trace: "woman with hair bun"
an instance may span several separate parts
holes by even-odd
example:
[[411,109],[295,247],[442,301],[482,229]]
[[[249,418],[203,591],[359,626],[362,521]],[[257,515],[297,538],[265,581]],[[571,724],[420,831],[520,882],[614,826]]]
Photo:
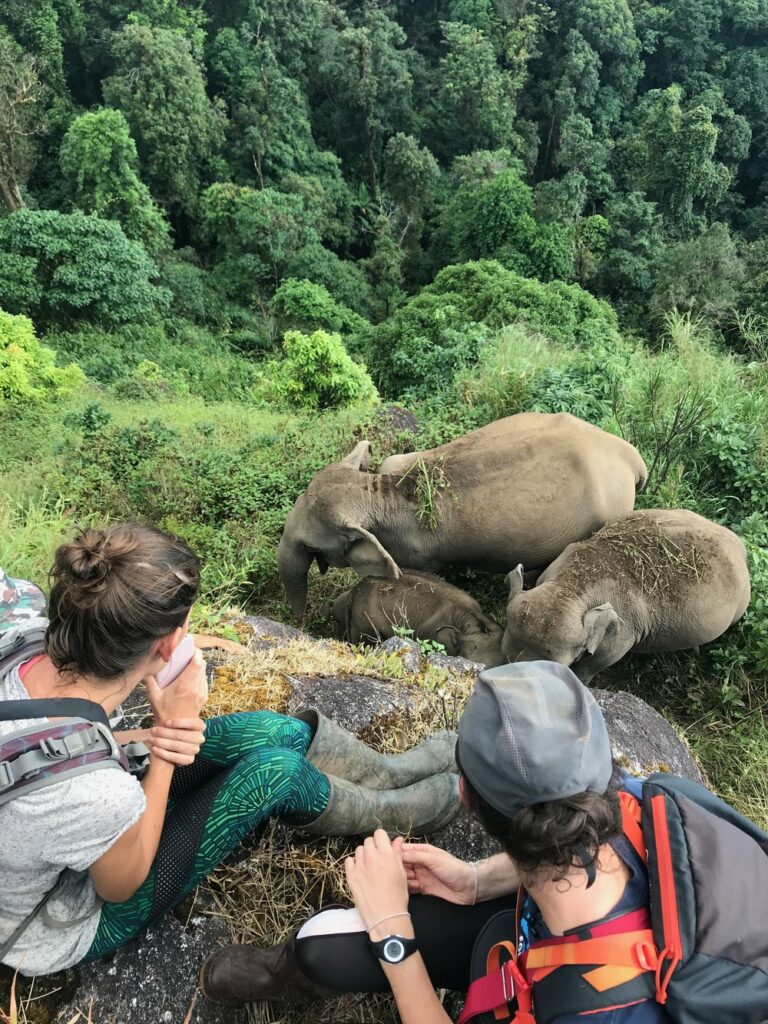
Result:
[[[245,837],[274,816],[316,835],[360,834],[381,825],[391,832],[430,832],[447,823],[459,807],[458,778],[453,772],[455,737],[440,733],[402,755],[380,755],[314,710],[291,717],[267,711],[242,713],[204,720],[200,716],[207,699],[206,671],[199,651],[173,682],[162,688],[155,679],[185,636],[201,578],[198,559],[183,542],[155,528],[121,523],[102,529],[87,529],[56,550],[49,601],[45,653],[0,676],[0,700],[75,697],[98,703],[109,716],[144,681],[155,725],[139,734],[116,734],[121,742],[140,739],[151,749],[150,765],[141,781],[124,771],[93,771],[19,795],[0,807],[0,950],[28,916],[32,919],[1,959],[27,975],[51,973],[105,955],[131,939],[181,899]],[[0,736],[35,724],[31,720],[0,722]]]

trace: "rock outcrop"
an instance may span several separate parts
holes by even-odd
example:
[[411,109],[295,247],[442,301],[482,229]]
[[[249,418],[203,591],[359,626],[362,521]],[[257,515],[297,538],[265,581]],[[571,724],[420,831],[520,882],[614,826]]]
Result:
[[[79,971],[79,988],[55,1014],[55,1024],[67,1024],[90,1006],[93,1024],[145,1024],[149,1021],[176,1024],[236,1024],[245,1019],[236,1011],[216,1007],[199,997],[191,1011],[200,961],[211,951],[231,939],[229,928],[219,917],[200,913],[185,924],[171,914],[105,963],[88,965]],[[423,655],[417,642],[393,637],[379,648],[383,667],[397,667],[396,678],[378,678],[367,668],[365,674],[347,671],[328,674],[285,673],[287,699],[283,710],[290,712],[311,705],[358,734],[374,739],[424,711],[424,706],[443,707],[447,725],[453,726],[462,706],[455,701],[449,708],[447,696],[455,685],[465,696],[481,666],[435,654]],[[700,781],[701,774],[686,744],[664,718],[641,699],[630,694],[594,690],[606,717],[616,758],[634,774],[667,769]],[[244,617],[238,626],[255,656],[295,643],[323,644],[294,628],[259,617]],[[479,859],[494,851],[496,847],[469,815],[463,814],[430,840],[465,859]],[[140,696],[135,698],[126,712],[131,725],[139,723],[147,709]]]

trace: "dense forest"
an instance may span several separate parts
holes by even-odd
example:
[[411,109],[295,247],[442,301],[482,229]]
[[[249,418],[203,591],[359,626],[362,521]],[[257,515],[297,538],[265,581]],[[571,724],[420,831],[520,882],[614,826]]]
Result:
[[[146,518],[187,538],[205,558],[204,596],[197,616],[211,628],[233,603],[288,617],[275,570],[275,546],[287,511],[314,472],[368,436],[377,455],[441,442],[495,418],[528,409],[570,412],[636,443],[652,472],[641,505],[691,508],[736,530],[748,545],[755,597],[746,618],[717,644],[673,659],[629,659],[613,674],[684,725],[717,786],[759,820],[768,820],[766,784],[768,635],[768,1],[760,0],[413,0],[231,0],[26,0],[0,9],[0,516],[0,565],[42,580],[54,543],[76,523],[122,517]],[[466,573],[462,578],[492,613],[503,609],[503,581]],[[313,581],[311,618],[345,578],[338,572]]]

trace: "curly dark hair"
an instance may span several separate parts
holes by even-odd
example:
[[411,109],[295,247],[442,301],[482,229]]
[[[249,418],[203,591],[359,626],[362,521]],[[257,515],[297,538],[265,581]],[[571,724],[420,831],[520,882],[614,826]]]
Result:
[[614,775],[606,791],[601,794],[588,791],[567,798],[539,803],[521,809],[510,817],[496,810],[473,787],[466,775],[462,772],[471,809],[487,832],[498,841],[524,876],[540,879],[545,872],[550,880],[560,880],[575,866],[588,868],[595,866],[600,846],[622,834],[622,818],[617,786],[619,775],[615,770]]

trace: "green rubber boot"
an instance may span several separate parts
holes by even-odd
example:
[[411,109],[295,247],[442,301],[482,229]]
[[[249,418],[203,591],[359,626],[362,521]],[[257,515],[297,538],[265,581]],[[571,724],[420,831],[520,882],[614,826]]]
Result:
[[417,746],[401,754],[383,754],[374,750],[351,733],[315,710],[299,711],[295,717],[310,725],[315,733],[305,757],[322,772],[363,786],[368,789],[391,790],[407,786],[442,772],[455,771],[456,734],[446,731],[434,734]]
[[310,834],[330,836],[369,835],[380,827],[391,835],[428,834],[437,831],[449,823],[460,809],[459,776],[453,773],[442,772],[411,785],[389,790],[375,790],[329,775],[330,795],[326,809],[311,823],[299,827]]

